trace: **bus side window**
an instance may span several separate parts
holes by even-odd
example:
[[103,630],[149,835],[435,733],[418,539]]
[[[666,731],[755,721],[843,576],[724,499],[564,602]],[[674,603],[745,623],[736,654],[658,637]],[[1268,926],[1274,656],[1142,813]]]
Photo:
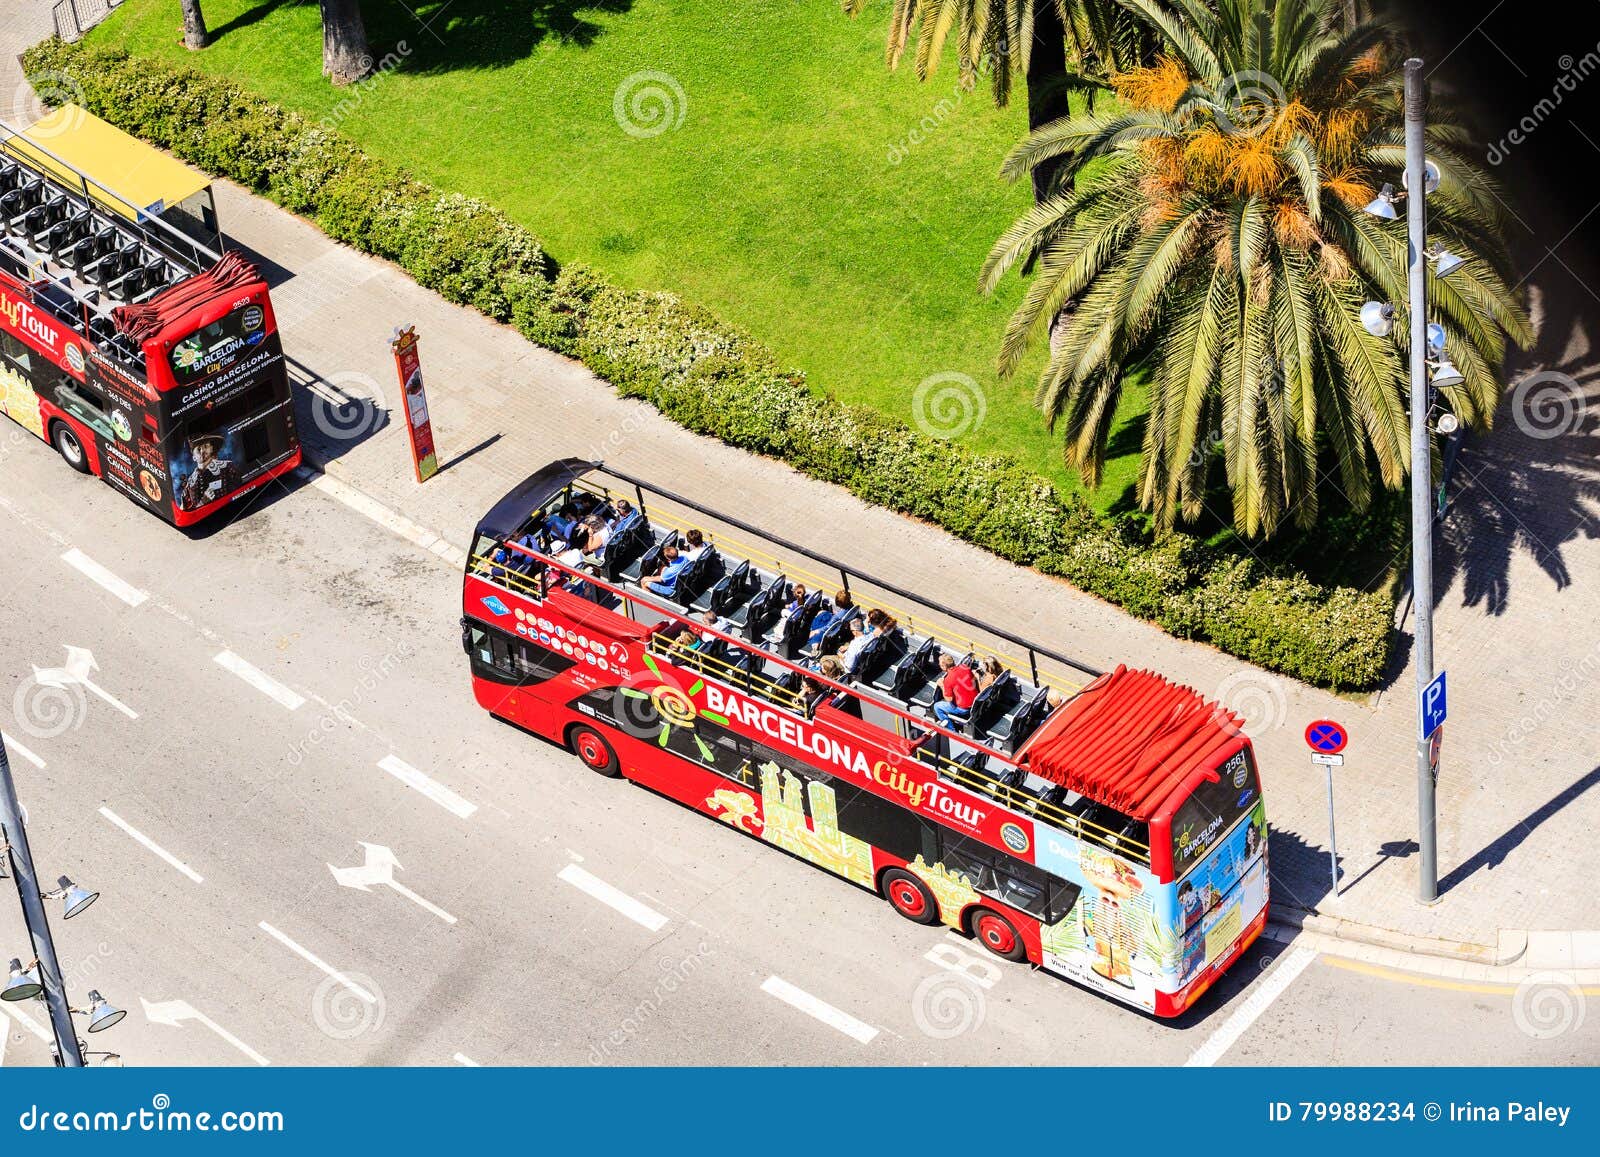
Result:
[[477,626],[468,626],[468,652],[476,660],[484,665],[493,666],[493,656],[488,642],[489,636],[486,630]]
[[25,375],[31,374],[31,359],[28,347],[9,333],[0,333],[0,360],[7,362]]
[[497,670],[507,675],[512,675],[516,673],[513,655],[513,644],[509,638],[498,632],[493,632],[490,636],[490,644],[492,655],[492,666]]

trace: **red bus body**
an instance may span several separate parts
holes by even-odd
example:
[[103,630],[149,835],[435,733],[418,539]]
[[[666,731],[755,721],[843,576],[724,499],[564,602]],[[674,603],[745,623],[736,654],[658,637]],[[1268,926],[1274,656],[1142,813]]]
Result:
[[[1207,752],[1142,820],[1104,823],[1113,810],[1076,792],[1057,804],[1039,791],[1044,752],[1071,711],[1061,706],[1008,753],[882,700],[873,688],[804,672],[817,694],[784,695],[776,687],[663,642],[660,631],[687,618],[628,579],[616,581],[516,542],[515,511],[550,507],[580,489],[613,498],[601,477],[626,477],[569,460],[530,478],[480,524],[464,579],[463,632],[476,700],[493,715],[573,749],[590,767],[620,775],[883,895],[908,918],[963,930],[1000,955],[1028,961],[1157,1015],[1174,1016],[1186,1010],[1259,935],[1267,919],[1265,819],[1249,740],[1232,725],[1211,733],[1201,719],[1195,745]],[[1153,676],[1119,670],[1084,686],[1076,700],[1149,689]],[[747,637],[692,621],[700,640],[755,651]],[[980,752],[979,772],[928,752],[941,735],[948,754]],[[648,507],[658,536],[666,524],[658,491]],[[799,665],[761,651],[770,671]],[[696,507],[696,515],[752,527]],[[1169,694],[1205,701],[1161,681]],[[1230,719],[1207,703],[1205,715]]]
[[[286,367],[266,283],[246,264],[235,265],[242,273],[219,285],[206,280],[213,255],[155,222],[139,224],[111,213],[20,158],[0,154],[0,412],[60,450],[71,465],[97,476],[137,504],[178,527],[195,524],[299,465],[301,458]],[[162,315],[159,331],[135,341],[117,318],[118,307],[156,307],[177,300],[182,303]],[[95,276],[119,258],[131,263],[127,276]]]

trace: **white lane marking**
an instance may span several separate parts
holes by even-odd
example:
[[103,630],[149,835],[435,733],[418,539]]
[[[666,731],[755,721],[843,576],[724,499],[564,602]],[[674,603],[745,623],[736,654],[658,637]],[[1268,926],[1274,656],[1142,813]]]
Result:
[[136,841],[197,884],[203,883],[203,877],[177,858],[162,848],[147,836],[136,829],[107,807],[101,807],[98,812]]
[[0,1067],[4,1067],[5,1055],[10,1033],[10,1021],[2,1009],[0,1012]]
[[360,490],[336,478],[303,465],[296,473],[308,484],[385,529],[440,557],[455,567],[463,567],[468,557],[463,550],[432,531],[386,507]]
[[460,818],[468,818],[477,810],[477,806],[427,776],[420,771],[391,754],[378,762],[377,766]]
[[479,1063],[460,1052],[454,1054],[453,1058],[457,1064],[466,1067],[482,1067]]
[[574,864],[568,864],[558,874],[558,878],[568,883],[651,931],[658,931],[669,922],[667,917]]
[[40,1040],[48,1044],[54,1044],[53,1034],[21,1008],[19,1003],[9,1003],[4,1011],[9,1015],[14,1018]]
[[377,1004],[377,997],[361,986],[357,984],[267,922],[260,921],[258,927],[329,977],[333,979],[368,1004]]
[[118,576],[74,547],[60,556],[62,561],[129,606],[137,608],[149,599],[148,593],[135,587]]
[[19,742],[8,732],[0,731],[0,737],[9,749],[41,770],[45,769],[46,765],[45,761],[39,756]]
[[285,685],[269,676],[230,650],[225,650],[214,656],[214,662],[292,712],[306,703],[304,697]]
[[1319,955],[1309,948],[1295,948],[1285,957],[1280,958],[1260,985],[1211,1035],[1185,1063],[1185,1067],[1211,1067],[1241,1038],[1249,1028]]
[[196,1021],[261,1066],[268,1066],[271,1062],[204,1014],[185,1001],[150,1002],[140,995],[139,1000],[148,1022],[179,1028],[187,1021]]
[[762,991],[782,1001],[863,1044],[869,1043],[879,1034],[878,1029],[827,1003],[779,977],[774,975],[768,977],[761,986]]

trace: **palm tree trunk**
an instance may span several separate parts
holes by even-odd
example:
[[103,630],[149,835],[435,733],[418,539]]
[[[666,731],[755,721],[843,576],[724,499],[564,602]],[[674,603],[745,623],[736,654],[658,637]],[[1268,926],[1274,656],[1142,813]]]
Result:
[[358,0],[320,0],[323,30],[323,73],[336,85],[349,84],[365,78],[371,72],[373,64]]
[[[1034,35],[1027,69],[1029,132],[1070,114],[1066,31],[1054,0],[1035,0]],[[1052,193],[1064,159],[1056,159],[1034,168],[1032,175],[1035,202],[1043,201]]]
[[190,50],[199,50],[205,48],[208,42],[208,32],[201,6],[200,0],[180,0],[183,20],[183,45]]

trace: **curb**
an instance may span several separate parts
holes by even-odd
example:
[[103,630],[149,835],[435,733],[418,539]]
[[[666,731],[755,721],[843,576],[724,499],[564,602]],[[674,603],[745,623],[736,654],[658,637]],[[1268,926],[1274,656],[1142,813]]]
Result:
[[1287,932],[1308,932],[1409,955],[1460,961],[1492,967],[1504,967],[1519,959],[1526,946],[1525,934],[1521,947],[1504,945],[1506,933],[1501,933],[1501,944],[1496,946],[1407,934],[1378,926],[1302,910],[1278,907],[1269,923]]

